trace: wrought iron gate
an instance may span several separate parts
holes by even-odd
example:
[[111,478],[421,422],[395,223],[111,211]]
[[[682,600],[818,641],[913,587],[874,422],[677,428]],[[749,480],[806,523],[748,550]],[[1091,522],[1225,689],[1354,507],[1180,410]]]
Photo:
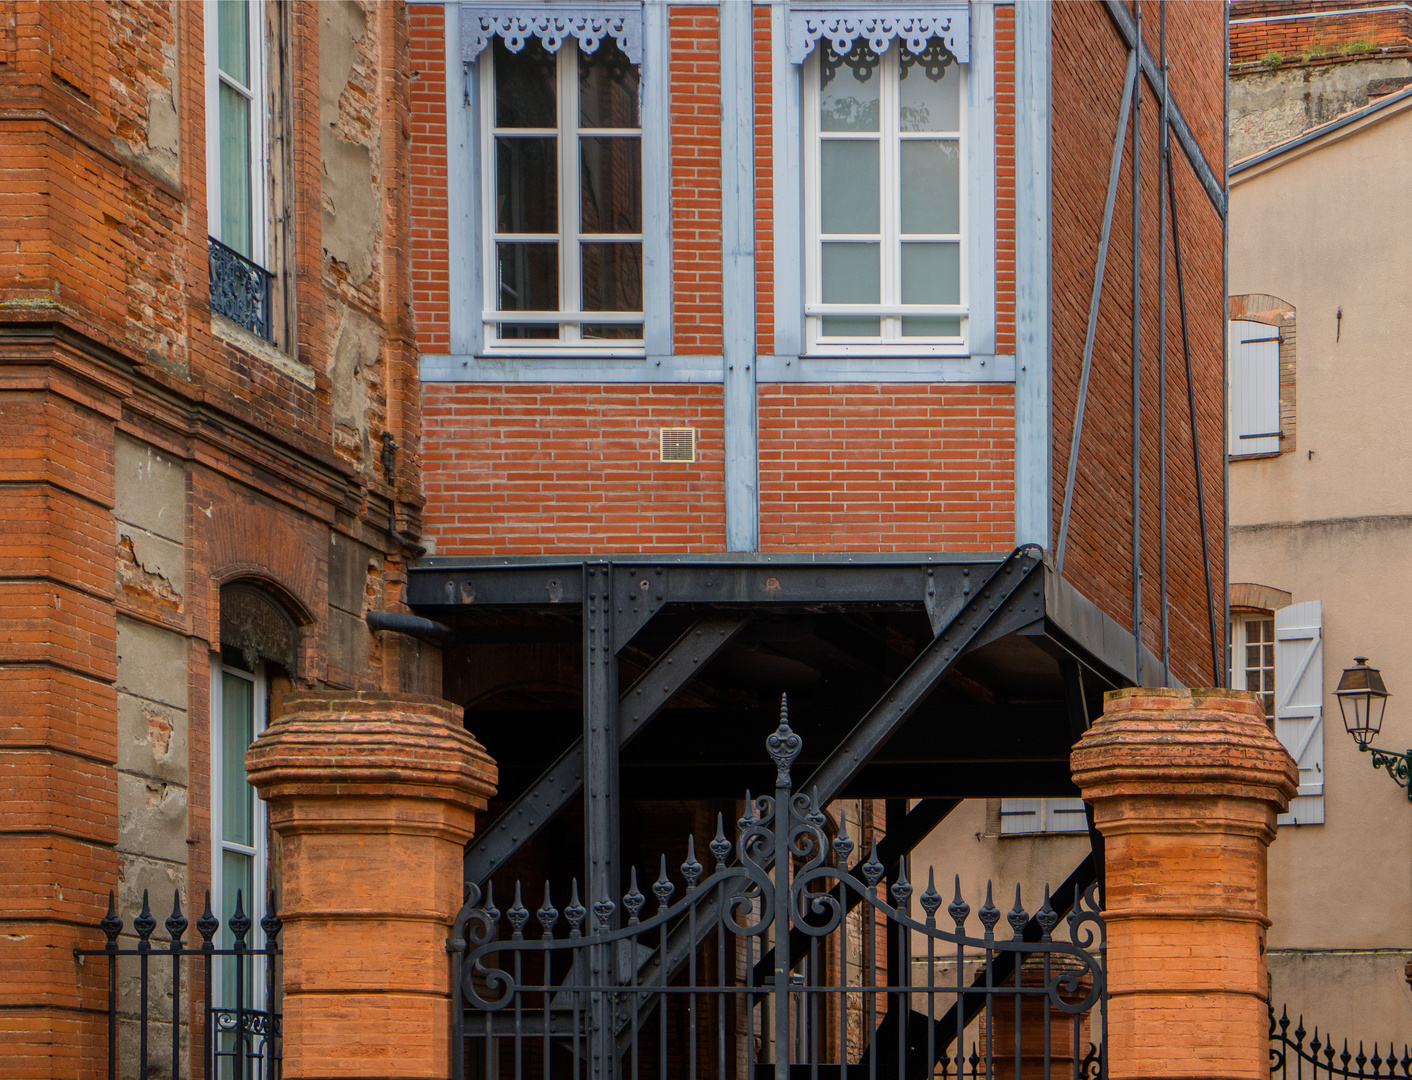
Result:
[[[462,1007],[452,1010],[454,1080],[557,1080],[751,1079],[772,1074],[776,1080],[914,1079],[924,1077],[1099,1080],[1106,1072],[1105,929],[1095,889],[1072,898],[1066,941],[1052,937],[1062,918],[1048,895],[1033,918],[1023,909],[1018,887],[1005,941],[994,933],[1003,916],[987,888],[979,937],[966,933],[972,910],[957,885],[947,905],[928,871],[917,918],[905,861],[889,883],[876,852],[852,872],[847,865],[855,844],[842,826],[829,838],[828,819],[810,794],[792,791],[790,770],[803,745],[782,707],[780,726],[766,741],[777,771],[774,796],[746,797],[746,810],[731,841],[720,818],[708,851],[715,868],[707,872],[688,837],[681,898],[662,858],[650,916],[635,871],[621,909],[608,897],[580,898],[577,881],[562,912],[552,902],[548,882],[535,912],[518,882],[506,912],[472,886],[448,946]],[[951,929],[937,925],[942,906]]]

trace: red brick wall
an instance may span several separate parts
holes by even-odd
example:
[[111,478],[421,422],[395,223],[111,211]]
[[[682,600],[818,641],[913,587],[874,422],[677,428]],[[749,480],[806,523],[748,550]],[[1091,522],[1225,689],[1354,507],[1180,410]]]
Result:
[[673,325],[674,346],[677,353],[715,355],[722,352],[721,292],[722,272],[720,61],[719,16],[714,8],[671,8],[670,12],[671,59],[670,64],[671,100],[670,112],[672,159]]
[[[1053,6],[1054,61],[1053,98],[1053,537],[1058,534],[1110,156],[1127,51],[1112,23],[1094,16],[1094,5],[1073,3]],[[1131,208],[1128,154],[1125,150],[1106,269],[1064,573],[1086,595],[1124,626],[1131,624]],[[1224,479],[1223,385],[1224,313],[1222,224],[1174,140],[1173,151],[1205,488],[1208,534],[1217,602],[1223,589]],[[1207,613],[1173,251],[1169,231],[1167,350],[1170,626],[1174,673],[1189,685],[1211,685],[1210,622]],[[1159,652],[1157,285],[1158,274],[1157,101],[1144,82],[1142,173],[1143,402],[1142,433],[1144,641]],[[1168,55],[1173,58],[1171,92],[1201,139],[1220,127],[1220,106],[1192,80],[1212,81],[1219,91],[1223,47],[1221,11],[1215,4],[1168,5]],[[1219,174],[1225,159],[1218,140],[1211,161]],[[1156,5],[1147,13],[1146,25],[1157,25]]]
[[[1284,63],[1299,62],[1307,52],[1313,62],[1338,60],[1353,54],[1363,59],[1371,52],[1404,56],[1412,51],[1412,10],[1360,0],[1302,0],[1295,6],[1284,0],[1233,0],[1230,6],[1230,58],[1232,67],[1260,63],[1271,53],[1280,53]],[[1251,22],[1237,21],[1290,15],[1294,12],[1347,12],[1310,18]],[[1381,11],[1355,10],[1387,6]]]
[[999,354],[1012,354],[1015,348],[1015,94],[1014,90],[1015,60],[1014,11],[1012,6],[996,6],[995,10],[995,40],[996,70],[995,74],[996,234],[996,349]]
[[772,101],[771,8],[757,7],[754,16],[755,232],[757,353],[770,356],[774,351],[774,248],[773,225],[774,215],[773,180]]
[[1000,551],[1014,546],[1014,398],[1010,385],[830,385],[798,384],[762,386],[759,393],[761,547],[768,551]]
[[[424,387],[426,524],[437,554],[532,554],[551,552],[721,551],[724,547],[722,399],[721,386],[430,384]],[[658,430],[663,426],[697,428],[697,461],[690,464],[658,461]]]
[[441,353],[449,352],[449,282],[444,25],[443,9],[433,4],[408,7],[410,40],[412,133],[410,157],[411,199],[410,251],[412,262],[412,299],[419,348],[424,352]]

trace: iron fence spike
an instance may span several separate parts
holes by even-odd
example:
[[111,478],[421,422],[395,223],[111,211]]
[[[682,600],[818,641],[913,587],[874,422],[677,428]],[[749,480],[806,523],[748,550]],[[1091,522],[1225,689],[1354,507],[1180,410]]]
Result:
[[552,931],[559,918],[559,913],[552,904],[551,897],[550,881],[546,878],[544,900],[536,915],[543,929],[545,938],[552,937]]
[[948,907],[948,911],[959,930],[965,923],[971,910],[969,905],[962,897],[959,880],[959,873],[955,877],[955,897]]
[[108,911],[100,923],[100,928],[104,933],[110,946],[114,945],[125,924],[116,911],[115,895],[114,891],[110,889]]
[[260,921],[267,948],[272,947],[282,929],[282,920],[278,913],[276,897],[272,887],[267,893],[266,913]]
[[211,941],[221,924],[212,911],[210,890],[206,890],[204,910],[197,922],[197,928],[204,942],[203,949],[209,948]]
[[720,871],[725,869],[732,845],[725,835],[724,830],[723,813],[717,812],[717,826],[716,835],[709,844],[709,848],[716,860],[716,870]]
[[151,914],[149,904],[148,891],[144,889],[142,908],[140,913],[134,920],[133,926],[139,937],[139,948],[143,947],[148,941],[156,925],[156,920]]
[[228,927],[235,936],[235,947],[240,950],[244,950],[246,937],[251,926],[251,921],[243,908],[243,890],[237,889],[235,909],[227,923]]
[[989,879],[987,883],[986,899],[978,914],[988,936],[992,935],[994,928],[1001,916],[999,909],[993,904],[992,895],[992,883]]
[[667,870],[665,853],[661,856],[659,877],[652,887],[659,904],[659,913],[667,907],[674,888],[667,875]]
[[640,920],[640,912],[647,898],[639,891],[635,866],[631,866],[630,871],[630,889],[624,897],[624,906],[630,913],[629,925],[636,925]]
[[172,914],[165,920],[165,926],[171,940],[171,946],[173,953],[180,949],[181,939],[184,935],[189,924],[181,909],[179,889],[174,889]]

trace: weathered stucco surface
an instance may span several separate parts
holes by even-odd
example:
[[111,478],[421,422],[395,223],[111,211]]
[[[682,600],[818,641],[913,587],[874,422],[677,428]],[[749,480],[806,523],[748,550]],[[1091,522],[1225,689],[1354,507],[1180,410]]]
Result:
[[1390,80],[1412,79],[1412,58],[1390,58],[1333,64],[1307,65],[1231,75],[1230,84],[1230,161],[1237,162],[1369,103],[1371,90],[1385,94]]

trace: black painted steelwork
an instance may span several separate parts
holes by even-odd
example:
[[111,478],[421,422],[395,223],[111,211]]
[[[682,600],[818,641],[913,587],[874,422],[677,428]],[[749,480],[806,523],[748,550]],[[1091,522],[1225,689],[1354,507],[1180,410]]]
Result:
[[1376,1042],[1370,1055],[1360,1040],[1356,1053],[1351,1050],[1348,1039],[1344,1039],[1340,1050],[1335,1038],[1326,1034],[1321,1036],[1317,1025],[1311,1037],[1300,1016],[1292,1033],[1289,1029],[1291,1024],[1286,1007],[1277,1020],[1272,1004],[1269,1008],[1270,1070],[1272,1080],[1385,1080],[1412,1078],[1412,1052],[1405,1043],[1400,1059],[1391,1040],[1386,1057],[1382,1056]]
[[[950,1077],[992,1078],[1013,1064],[1015,1077],[1040,1066],[1046,1078],[1098,1079],[1106,1073],[1105,929],[1094,888],[1085,890],[1068,919],[1068,941],[1052,937],[1062,918],[1047,894],[1035,917],[1025,912],[1017,889],[1007,940],[994,934],[1003,915],[988,896],[978,912],[982,934],[966,932],[971,909],[957,886],[947,912],[955,929],[936,925],[943,902],[930,873],[916,919],[905,859],[883,899],[878,890],[886,872],[876,846],[854,875],[847,867],[855,846],[843,825],[832,831],[818,795],[793,789],[792,767],[804,747],[782,707],[779,725],[765,742],[776,771],[773,796],[749,796],[733,843],[719,815],[706,871],[689,836],[679,874],[687,887],[680,900],[664,855],[652,891],[658,906],[649,917],[634,867],[620,904],[603,891],[581,898],[576,878],[562,913],[545,887],[542,905],[531,913],[519,882],[507,912],[472,883],[448,944],[455,1001],[451,1052],[454,1080],[524,1080],[528,1077],[653,1080],[774,1076],[775,1080]],[[680,970],[671,957],[673,938],[693,943]],[[879,962],[879,940],[893,942]],[[532,914],[541,931],[526,934]]]
[[271,326],[271,297],[272,277],[271,273],[211,236],[208,241],[210,306],[212,310],[266,341],[273,341]]
[[[276,967],[282,921],[277,914],[273,892],[268,896],[267,913],[259,920],[264,943],[260,948],[247,941],[253,922],[244,910],[240,890],[227,925],[234,939],[231,949],[216,948],[214,938],[221,925],[211,909],[210,892],[206,893],[205,909],[195,924],[201,939],[200,947],[190,948],[183,939],[189,924],[181,909],[179,892],[174,892],[172,914],[165,920],[168,942],[150,940],[157,925],[144,890],[142,910],[132,921],[137,937],[136,947],[120,948],[118,939],[125,927],[110,890],[109,910],[99,925],[107,940],[103,949],[74,949],[75,957],[104,956],[108,957],[108,1080],[117,1080],[119,1055],[119,958],[136,958],[138,1002],[136,1062],[139,1080],[158,1074],[178,1080],[184,1075],[182,1044],[182,961],[200,958],[204,989],[203,1052],[199,1075],[204,1080],[280,1080],[282,1021],[278,1006]],[[159,1025],[170,1030],[170,1049],[164,1054],[151,1045],[152,963],[166,966],[170,991],[170,1018]],[[213,981],[218,957],[227,958],[233,972],[234,1001],[214,1004]],[[264,958],[263,1008],[255,1008],[245,1000],[256,995],[248,969],[253,958]]]

